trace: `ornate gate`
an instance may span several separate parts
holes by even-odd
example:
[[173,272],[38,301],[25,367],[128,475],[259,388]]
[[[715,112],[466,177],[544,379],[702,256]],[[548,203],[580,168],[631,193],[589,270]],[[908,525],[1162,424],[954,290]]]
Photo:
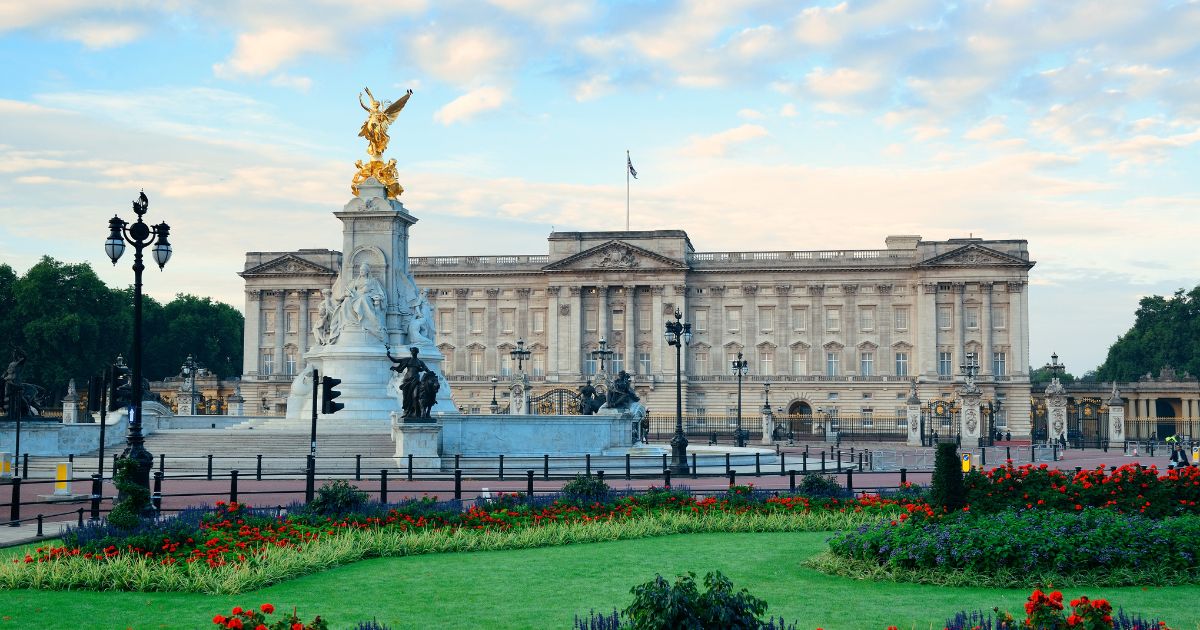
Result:
[[578,415],[580,411],[580,393],[564,388],[556,388],[537,396],[531,397],[530,402],[531,413],[535,415]]
[[1109,438],[1108,408],[1098,398],[1083,398],[1076,400],[1070,401],[1068,405],[1068,440],[1075,448],[1101,448]]
[[941,400],[931,400],[923,411],[923,428],[922,441],[926,444],[932,444],[936,442],[953,442],[961,429],[959,419],[959,409],[953,401]]

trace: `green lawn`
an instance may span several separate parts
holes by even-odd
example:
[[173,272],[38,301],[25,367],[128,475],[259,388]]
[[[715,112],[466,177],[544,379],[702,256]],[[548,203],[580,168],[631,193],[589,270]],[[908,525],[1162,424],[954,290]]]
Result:
[[[902,628],[940,628],[945,618],[958,609],[989,609],[996,605],[1020,612],[1028,591],[934,587],[887,583],[867,583],[826,576],[798,566],[802,560],[825,549],[826,533],[766,533],[762,534],[702,534],[510,551],[428,555],[364,561],[238,596],[155,593],[118,593],[18,591],[0,593],[0,628],[213,628],[211,617],[232,607],[273,603],[282,610],[296,606],[304,619],[321,613],[336,630],[373,617],[394,628],[569,628],[575,613],[624,607],[630,599],[629,588],[660,573],[670,576],[691,570],[700,575],[717,568],[770,604],[769,614],[780,615],[807,628],[862,630],[897,625]],[[1186,604],[1200,598],[1200,585],[1163,588],[1122,588],[1067,590],[1068,600],[1082,594],[1105,597],[1128,610],[1163,616],[1174,628],[1196,628],[1200,622],[1200,611]]]

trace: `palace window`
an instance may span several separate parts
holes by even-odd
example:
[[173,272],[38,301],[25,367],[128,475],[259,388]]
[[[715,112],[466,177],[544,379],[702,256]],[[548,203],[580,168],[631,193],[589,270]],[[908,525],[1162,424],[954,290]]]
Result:
[[482,350],[472,350],[470,354],[470,375],[476,377],[481,377],[484,373],[484,356]]
[[873,408],[862,408],[860,412],[862,419],[862,427],[873,427]]
[[807,374],[807,352],[803,350],[794,350],[792,357],[792,375],[801,376]]
[[874,373],[874,352],[860,352],[860,376],[872,376]]
[[1006,352],[993,352],[992,369],[993,376],[1002,376],[1006,374]]
[[513,361],[512,356],[502,349],[501,349],[499,354],[500,364],[500,376],[504,376],[507,377],[512,375],[513,371]]
[[514,332],[515,328],[516,313],[514,309],[503,309],[501,312],[501,332],[510,334]]
[[[611,313],[611,323],[610,327],[612,331],[625,331],[625,314],[624,310],[613,310]],[[615,369],[613,373],[617,373]]]
[[639,374],[648,375],[651,373],[651,356],[649,352],[644,351],[640,351],[637,353],[639,366],[638,369]]
[[993,329],[1000,330],[1005,329],[1007,325],[1007,309],[1003,306],[993,306],[991,311],[992,317],[992,325]]
[[774,351],[770,349],[762,349],[759,353],[759,374],[765,376],[774,375]]
[[274,333],[276,321],[275,320],[275,312],[262,312],[263,320],[263,332],[269,334]]
[[[647,332],[651,331],[651,309],[649,305],[640,305],[637,310],[637,329],[643,332]],[[707,311],[704,311],[704,315],[705,323],[707,323]],[[697,327],[699,323],[699,311],[696,311],[697,315]]]
[[839,372],[840,353],[836,351],[826,352],[826,376],[837,376]]
[[895,352],[895,376],[908,376],[909,372],[909,356],[907,352]]
[[295,333],[298,329],[298,312],[294,311],[289,311],[285,313],[286,329],[286,333]]
[[775,311],[774,307],[764,306],[760,306],[758,309],[759,330],[764,333],[769,333],[773,332]]
[[[697,309],[692,312],[694,320],[694,329],[698,332],[705,332],[708,328],[708,309]],[[648,328],[643,328],[643,330],[648,330]]]
[[453,320],[453,311],[447,310],[443,310],[439,312],[439,322],[438,329],[441,334],[449,334],[454,331]]
[[596,331],[598,328],[598,310],[594,308],[585,309],[585,330],[590,331]]
[[979,328],[979,307],[968,307],[965,309],[966,325],[966,329],[975,329]]
[[825,328],[827,332],[832,332],[840,330],[840,308],[826,308]]
[[952,323],[952,306],[939,306],[937,310],[937,315],[938,329],[947,330],[951,329]]
[[610,361],[610,370],[613,375],[618,374],[620,371],[625,370],[624,356],[623,352],[614,352]]
[[803,332],[807,330],[808,308],[795,307],[791,309],[792,321],[792,329],[796,332]]
[[940,351],[938,354],[938,375],[944,377],[950,377],[953,373],[953,353],[948,351]]
[[269,350],[262,353],[260,374],[264,376],[272,376],[274,369],[274,352]]
[[709,374],[709,363],[710,357],[707,350],[694,352],[693,371],[698,376],[705,376]]
[[864,307],[859,310],[860,329],[863,331],[872,331],[875,327],[875,311],[874,307]]
[[479,334],[483,332],[484,311],[480,309],[472,309],[470,312],[470,322],[471,332],[475,334]]
[[726,317],[727,329],[731,332],[738,332],[741,328],[741,307],[730,307],[726,309]]
[[591,358],[590,351],[584,351],[588,353],[585,359],[585,376],[594,376],[598,371],[599,362],[597,358]]
[[531,361],[532,366],[531,371],[533,376],[545,376],[546,368],[546,354],[542,351],[537,351],[532,354]]
[[285,374],[289,376],[295,375],[297,371],[297,358],[295,350],[289,350],[286,354]]
[[894,313],[894,326],[896,331],[906,331],[909,327],[909,309],[906,305],[905,307],[896,307],[893,309]]
[[546,310],[531,310],[532,330],[533,333],[544,333],[546,328]]

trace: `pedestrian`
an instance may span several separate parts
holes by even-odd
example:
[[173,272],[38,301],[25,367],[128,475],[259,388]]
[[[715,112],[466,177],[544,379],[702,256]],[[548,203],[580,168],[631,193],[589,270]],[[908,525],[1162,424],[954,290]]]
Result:
[[1188,458],[1181,445],[1175,444],[1174,448],[1170,456],[1170,466],[1177,469],[1189,466]]

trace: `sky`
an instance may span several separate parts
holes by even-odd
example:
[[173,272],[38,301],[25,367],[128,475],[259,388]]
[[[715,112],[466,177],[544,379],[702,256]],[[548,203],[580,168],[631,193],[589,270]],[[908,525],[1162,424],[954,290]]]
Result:
[[1108,348],[1132,323],[1139,298],[1199,285],[1200,2],[1046,0],[805,2],[760,0],[651,1],[527,0],[300,0],[254,2],[231,0],[0,0],[0,259],[21,273],[45,254],[66,262],[89,262],[110,286],[131,285],[130,259],[111,266],[102,248],[112,214],[133,219],[130,203],[143,188],[150,199],[149,223],[169,222],[175,255],[165,269],[146,272],[145,290],[161,301],[186,292],[244,306],[240,272],[246,252],[341,247],[340,224],[332,214],[348,201],[355,160],[366,158],[357,97],[365,85],[382,101],[415,92],[391,130],[389,156],[397,159],[405,207],[420,220],[411,234],[411,255],[545,254],[550,231],[625,229],[627,150],[640,177],[630,184],[631,229],[685,229],[698,251],[880,249],[888,234],[1028,240],[1035,266],[1030,275],[1031,356],[1039,366],[1055,351],[1076,375],[1102,364]]

